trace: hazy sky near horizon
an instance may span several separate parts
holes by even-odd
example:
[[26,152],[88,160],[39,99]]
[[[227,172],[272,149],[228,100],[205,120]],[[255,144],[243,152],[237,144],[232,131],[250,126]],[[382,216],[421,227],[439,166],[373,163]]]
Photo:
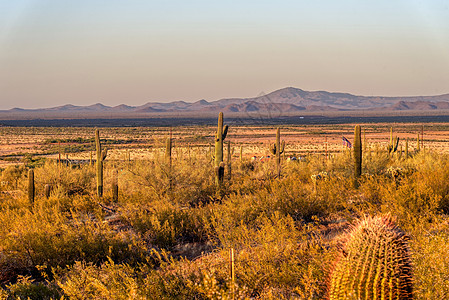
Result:
[[196,101],[202,98],[210,101],[231,97],[252,97],[288,86],[309,90],[322,90],[367,95],[397,96],[416,95],[432,95],[449,93],[449,2],[442,0],[338,0],[270,0],[245,1],[183,0],[148,1],[84,0],[73,1],[61,0],[0,0],[0,109],[49,107],[67,104],[86,105],[100,102],[106,105],[140,105],[150,101]]

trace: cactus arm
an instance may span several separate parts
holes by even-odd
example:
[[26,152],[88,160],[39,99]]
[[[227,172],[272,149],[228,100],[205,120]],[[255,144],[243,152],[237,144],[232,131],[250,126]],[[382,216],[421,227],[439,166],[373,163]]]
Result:
[[396,152],[398,148],[399,142],[399,137],[396,137],[396,142],[394,147],[393,152]]
[[280,151],[279,152],[280,154],[284,153],[285,147],[285,141],[283,140],[281,144]]
[[274,155],[276,155],[276,144],[270,144],[270,148],[269,148],[271,153]]
[[102,150],[101,156],[101,160],[103,161],[105,160],[107,156],[108,148],[106,148]]
[[229,126],[227,125],[225,125],[223,129],[222,137],[222,141],[223,140],[226,138]]

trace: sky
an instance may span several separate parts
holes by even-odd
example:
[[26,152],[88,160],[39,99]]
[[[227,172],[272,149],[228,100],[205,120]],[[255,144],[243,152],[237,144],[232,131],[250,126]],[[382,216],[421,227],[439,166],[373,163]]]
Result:
[[311,91],[347,92],[359,95],[397,96],[449,94],[449,2],[444,0],[277,0],[224,1],[204,0],[117,1],[113,0],[0,0],[0,109],[50,107],[67,104],[88,105],[100,102],[112,106],[121,104],[136,105],[157,101],[164,102],[182,100],[190,102],[205,99],[209,101],[233,97],[253,97],[289,86]]

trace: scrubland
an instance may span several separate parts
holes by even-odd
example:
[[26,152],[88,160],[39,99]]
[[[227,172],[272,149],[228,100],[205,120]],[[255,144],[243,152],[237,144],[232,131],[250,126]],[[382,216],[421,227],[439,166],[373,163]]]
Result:
[[[321,132],[307,135],[307,128],[303,129],[300,142],[292,137],[299,132],[282,129],[282,136],[287,142],[285,156],[300,155],[304,158],[296,161],[282,160],[281,178],[277,176],[274,160],[253,161],[249,158],[255,153],[259,156],[268,154],[267,142],[273,139],[274,129],[230,128],[228,135],[234,147],[231,163],[231,172],[227,169],[223,186],[218,190],[215,184],[212,158],[213,128],[192,128],[187,138],[182,135],[183,130],[173,128],[175,144],[171,165],[164,157],[163,140],[169,133],[168,129],[140,131],[130,128],[128,133],[110,134],[102,142],[112,150],[105,161],[105,193],[101,199],[96,196],[95,165],[59,165],[55,159],[62,146],[74,150],[70,155],[89,160],[93,130],[87,129],[77,137],[72,128],[64,135],[52,131],[53,141],[43,137],[35,150],[42,155],[23,153],[22,164],[4,167],[0,174],[0,298],[7,299],[294,299],[324,299],[327,295],[329,277],[346,232],[359,220],[367,216],[390,215],[409,238],[415,299],[449,299],[449,154],[432,145],[418,151],[411,142],[408,158],[403,151],[390,155],[386,149],[388,131],[378,134],[374,126],[365,126],[369,142],[364,146],[361,178],[359,188],[353,186],[353,162],[350,151],[343,150],[340,142],[342,133],[351,140],[351,126],[341,126],[331,135],[331,126],[324,129],[329,141],[327,158]],[[30,167],[35,170],[36,197],[32,204],[27,197],[27,171]],[[114,170],[118,171],[119,198],[113,202],[111,184]],[[235,279],[231,275],[231,248],[234,255]],[[49,199],[44,196],[44,187],[48,183],[52,188]],[[321,180],[312,181],[311,175],[328,172]],[[402,133],[414,138],[417,132],[404,128]],[[444,143],[443,135],[435,143]],[[240,144],[244,154],[240,158]]]

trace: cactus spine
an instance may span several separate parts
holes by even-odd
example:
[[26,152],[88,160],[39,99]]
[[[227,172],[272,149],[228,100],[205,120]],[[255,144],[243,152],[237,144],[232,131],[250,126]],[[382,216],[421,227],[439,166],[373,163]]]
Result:
[[276,156],[277,176],[279,178],[280,178],[281,170],[281,154],[284,152],[285,148],[285,142],[283,139],[281,143],[280,136],[280,129],[278,126],[276,133],[276,142],[270,146],[270,150],[272,154]]
[[28,172],[28,197],[29,201],[31,204],[34,203],[35,195],[35,185],[34,176],[34,172],[31,168]]
[[393,222],[389,216],[383,217],[368,217],[357,224],[350,232],[332,272],[329,284],[329,300],[350,299],[382,299],[391,300],[412,299],[412,274],[410,256],[407,243],[408,238]]
[[224,173],[223,152],[223,142],[227,135],[228,129],[228,125],[223,126],[223,112],[220,112],[219,114],[217,130],[215,140],[215,180],[217,186],[221,186],[223,182]]
[[356,125],[354,131],[354,145],[353,149],[354,153],[354,186],[356,189],[359,185],[359,179],[361,175],[362,171],[362,155],[361,134],[361,129],[360,125]]
[[107,148],[106,148],[102,151],[99,134],[99,130],[97,128],[95,132],[96,152],[96,167],[97,191],[97,195],[100,199],[103,195],[103,162],[105,159],[107,155]]

